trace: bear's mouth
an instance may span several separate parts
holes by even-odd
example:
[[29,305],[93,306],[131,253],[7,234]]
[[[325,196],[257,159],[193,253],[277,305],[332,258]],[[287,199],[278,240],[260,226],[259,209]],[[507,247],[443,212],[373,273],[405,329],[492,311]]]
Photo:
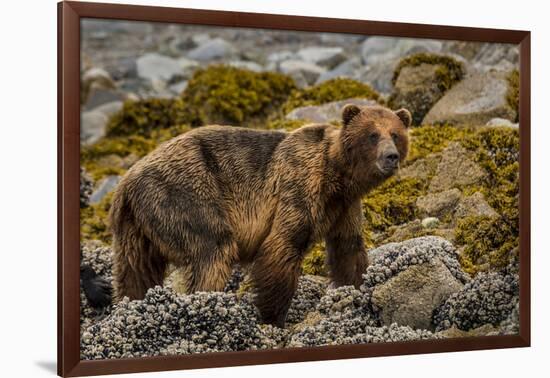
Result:
[[380,174],[386,177],[390,176],[394,174],[398,171],[399,167],[399,164],[393,165],[384,165],[379,163],[381,162],[377,162],[376,164],[376,168],[377,168]]

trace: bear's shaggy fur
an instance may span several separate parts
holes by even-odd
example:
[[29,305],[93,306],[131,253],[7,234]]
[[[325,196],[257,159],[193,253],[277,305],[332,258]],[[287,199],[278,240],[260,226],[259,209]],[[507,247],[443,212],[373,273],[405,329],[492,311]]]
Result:
[[185,272],[188,292],[203,291],[221,291],[229,278],[234,264],[249,264],[256,295],[256,302],[264,322],[282,326],[301,271],[301,263],[312,243],[325,239],[330,276],[334,285],[359,285],[368,263],[363,243],[361,197],[394,173],[407,154],[410,113],[404,109],[394,112],[382,107],[360,107],[349,105],[343,109],[343,128],[321,124],[305,126],[291,133],[255,130],[224,126],[201,127],[168,141],[133,166],[122,179],[115,192],[110,217],[114,243],[114,278],[115,300],[127,296],[133,299],[143,298],[147,289],[162,284],[168,262]]

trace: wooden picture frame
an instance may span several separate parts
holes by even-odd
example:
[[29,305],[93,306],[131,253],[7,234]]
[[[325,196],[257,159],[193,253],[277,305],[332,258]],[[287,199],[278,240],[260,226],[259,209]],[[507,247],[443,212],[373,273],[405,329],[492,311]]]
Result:
[[[353,358],[518,347],[530,346],[530,32],[522,31],[338,19],[158,7],[75,2],[60,2],[58,6],[58,326],[58,375],[63,376],[74,376],[184,369]],[[520,333],[513,336],[490,336],[424,341],[332,346],[310,348],[266,350],[127,359],[88,361],[81,361],[79,357],[79,245],[79,163],[80,143],[79,139],[80,115],[80,22],[81,18],[97,18],[220,26],[344,33],[520,44],[520,52],[520,251]]]

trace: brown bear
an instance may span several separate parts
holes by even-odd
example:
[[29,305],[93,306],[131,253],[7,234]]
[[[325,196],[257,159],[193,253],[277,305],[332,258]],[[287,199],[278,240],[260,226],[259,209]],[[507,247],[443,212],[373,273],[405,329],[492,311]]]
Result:
[[264,131],[225,126],[209,126],[198,128],[170,140],[136,163],[122,179],[115,192],[109,219],[114,242],[114,280],[115,300],[127,296],[133,299],[143,298],[147,290],[156,285],[162,285],[167,264],[172,263],[184,272],[188,291],[222,291],[236,263],[248,265],[256,292],[255,301],[264,322],[282,327],[301,272],[301,263],[311,245],[325,239],[330,278],[335,286],[352,285],[359,286],[368,263],[363,241],[361,197],[395,173],[408,151],[408,128],[411,123],[411,114],[405,108],[394,112],[384,107],[360,107],[348,105],[343,108],[341,128],[325,124],[307,125],[292,132]]

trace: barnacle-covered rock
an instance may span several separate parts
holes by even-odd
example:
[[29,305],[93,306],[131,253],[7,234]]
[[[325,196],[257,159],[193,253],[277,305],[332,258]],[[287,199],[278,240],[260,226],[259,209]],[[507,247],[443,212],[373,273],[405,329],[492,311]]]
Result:
[[[487,324],[497,325],[511,316],[519,300],[519,278],[516,273],[504,272],[481,272],[473,280],[466,284],[462,290],[452,295],[434,311],[433,320],[437,330],[443,330],[454,326],[461,330],[469,330]],[[508,327],[512,329],[512,324]]]
[[373,310],[377,312],[382,324],[389,325],[393,323],[410,326],[417,329],[432,329],[432,312],[452,294],[460,290],[469,277],[462,272],[458,259],[458,254],[452,245],[447,240],[437,237],[421,237],[400,243],[390,243],[368,252],[372,262],[363,276],[364,282],[361,289],[370,300]]
[[155,287],[149,290],[143,300],[131,301],[126,298],[113,307],[111,315],[102,321],[92,325],[83,332],[81,340],[81,359],[126,358],[178,353],[197,353],[223,351],[233,351],[275,348],[281,343],[286,331],[268,326],[260,326],[256,309],[250,301],[250,296],[239,297],[234,294],[215,292],[200,292],[195,294],[180,296],[168,288]]

